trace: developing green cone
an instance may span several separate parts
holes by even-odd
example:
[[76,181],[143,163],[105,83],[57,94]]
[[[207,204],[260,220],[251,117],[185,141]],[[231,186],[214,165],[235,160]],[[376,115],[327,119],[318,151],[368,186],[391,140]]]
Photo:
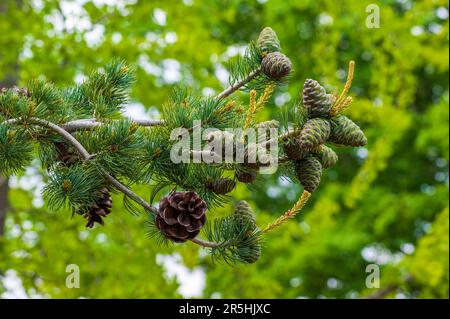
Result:
[[324,145],[321,145],[315,152],[316,157],[317,157],[322,165],[323,168],[329,168],[337,164],[338,158],[337,154],[331,148]]
[[239,247],[236,252],[239,258],[242,262],[250,264],[255,262],[258,261],[261,255],[261,247],[260,243],[256,240],[252,240],[250,244],[249,242],[245,247]]
[[296,174],[298,178],[304,189],[311,193],[315,191],[317,188],[319,186],[322,174],[322,166],[318,159],[312,156],[297,162],[295,166]]
[[283,144],[283,148],[286,155],[289,159],[294,160],[300,160],[304,158],[305,158],[307,154],[308,156],[309,150],[305,149],[300,146],[300,141],[299,137],[296,137],[295,139],[287,141],[287,142]]
[[237,222],[239,226],[241,232],[243,228],[247,229],[248,233],[245,237],[244,242],[240,244],[237,248],[235,252],[238,257],[242,262],[247,263],[252,263],[256,262],[259,258],[261,254],[261,247],[259,242],[257,238],[251,236],[253,232],[258,229],[256,223],[256,218],[254,213],[249,204],[245,201],[241,200],[236,205],[233,217]]
[[328,117],[332,106],[332,99],[331,95],[327,94],[324,88],[316,81],[312,79],[307,79],[304,84],[303,93],[302,91],[303,100],[303,104],[308,113],[309,117]]
[[330,123],[327,119],[319,118],[312,118],[305,123],[299,136],[299,144],[301,148],[311,150],[316,147],[324,143],[328,140],[330,133],[331,128],[330,127]]
[[291,71],[292,66],[290,61],[288,57],[283,54],[279,52],[271,52],[264,57],[262,61],[262,70],[265,75],[271,79],[277,80],[282,78],[288,75]]
[[234,217],[239,223],[243,224],[250,223],[250,227],[252,231],[257,228],[256,227],[256,218],[254,213],[252,209],[248,203],[244,200],[242,200],[237,203],[234,213]]
[[331,126],[330,141],[331,141],[337,144],[349,146],[358,147],[363,146],[367,144],[367,139],[364,134],[362,130],[351,120],[345,116],[341,115],[336,117],[331,120]]
[[226,194],[230,192],[234,189],[236,184],[234,180],[229,178],[219,178],[212,184],[212,188],[213,192],[217,194],[222,195]]
[[269,27],[265,27],[261,32],[258,38],[257,43],[258,48],[263,52],[277,52],[281,51],[281,48],[279,40],[275,32]]

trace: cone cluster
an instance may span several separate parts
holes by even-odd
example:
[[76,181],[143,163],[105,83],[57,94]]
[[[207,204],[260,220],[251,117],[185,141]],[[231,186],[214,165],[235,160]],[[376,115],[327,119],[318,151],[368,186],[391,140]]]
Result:
[[304,189],[310,192],[314,192],[320,184],[321,177],[324,169],[332,167],[337,163],[338,157],[336,153],[329,147],[324,144],[328,142],[340,145],[358,147],[363,146],[367,144],[367,140],[362,130],[352,121],[348,117],[341,115],[334,115],[332,112],[333,104],[335,100],[334,96],[326,92],[325,88],[316,81],[311,79],[306,79],[302,93],[303,105],[308,118],[297,136],[286,141],[283,145],[284,152],[289,159],[293,161],[297,177]]

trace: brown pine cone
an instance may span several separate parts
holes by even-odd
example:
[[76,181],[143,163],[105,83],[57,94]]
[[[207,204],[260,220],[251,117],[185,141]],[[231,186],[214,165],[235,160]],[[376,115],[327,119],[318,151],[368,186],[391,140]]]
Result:
[[101,190],[101,195],[94,204],[85,210],[78,211],[78,213],[83,215],[88,221],[86,225],[87,228],[92,228],[96,222],[97,223],[104,225],[103,217],[105,217],[111,213],[112,203],[112,199],[109,191],[106,187]]
[[66,166],[70,166],[78,160],[78,157],[76,153],[64,142],[54,142],[54,146],[56,147],[58,158],[59,161]]
[[165,197],[161,200],[155,222],[156,226],[166,238],[174,242],[180,243],[196,237],[199,233],[206,221],[206,213],[207,205],[195,192],[189,191],[187,192],[174,192]]

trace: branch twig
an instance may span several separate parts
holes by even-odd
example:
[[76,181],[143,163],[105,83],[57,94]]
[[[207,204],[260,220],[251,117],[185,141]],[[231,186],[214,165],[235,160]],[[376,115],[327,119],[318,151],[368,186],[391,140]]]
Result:
[[[74,120],[62,125],[63,129],[69,132],[74,132],[79,130],[90,129],[101,125],[104,123],[99,122],[95,119],[82,119],[78,120]],[[164,121],[162,120],[145,120],[133,119],[132,122],[144,127],[150,127],[155,126],[164,125]]]
[[226,89],[216,96],[216,99],[222,99],[227,97],[254,79],[261,73],[262,69],[258,67],[258,69],[252,72],[244,79],[232,85]]
[[311,193],[305,190],[302,194],[298,201],[295,203],[293,207],[273,222],[265,227],[261,232],[266,233],[272,230],[277,227],[281,226],[283,223],[292,218],[299,212],[300,212],[307,202],[311,195]]

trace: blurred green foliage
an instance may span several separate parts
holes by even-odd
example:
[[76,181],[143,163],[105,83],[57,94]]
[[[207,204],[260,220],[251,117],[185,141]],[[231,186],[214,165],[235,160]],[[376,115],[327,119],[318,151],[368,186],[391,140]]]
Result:
[[[202,296],[231,298],[364,297],[393,286],[383,297],[448,298],[449,273],[448,172],[449,151],[448,2],[443,0],[429,1],[315,1],[311,0],[141,1],[136,0],[110,1],[3,0],[0,4],[0,80],[16,80],[21,86],[34,77],[44,78],[59,84],[70,83],[115,58],[121,58],[139,67],[132,95],[134,100],[156,112],[174,85],[183,85],[200,92],[219,92],[223,87],[224,64],[265,26],[270,26],[278,33],[284,52],[291,58],[295,71],[287,86],[279,90],[261,115],[261,119],[274,118],[283,104],[294,102],[306,77],[316,78],[331,91],[341,90],[348,61],[356,60],[356,73],[351,93],[356,100],[347,112],[364,129],[369,141],[367,149],[338,149],[339,164],[326,173],[320,188],[302,214],[266,238],[261,259],[257,264],[232,267],[214,263],[193,244],[162,248],[145,237],[145,216],[132,216],[123,209],[120,196],[114,196],[114,209],[105,226],[85,231],[83,219],[32,206],[33,188],[24,181],[10,191],[11,209],[7,216],[6,233],[0,240],[0,277],[13,269],[21,279],[28,294],[57,298],[90,297],[172,298],[182,296],[179,284],[157,260],[157,254],[180,254],[185,265],[193,270],[199,267],[207,274]],[[275,176],[268,176],[249,189],[241,185],[232,195],[234,199],[248,199],[258,214],[258,223],[263,226],[292,205],[300,192],[299,186],[282,182]],[[366,289],[366,265],[377,262],[381,268],[380,289]],[[67,264],[80,265],[81,286],[78,290],[65,287]],[[373,2],[380,7],[380,28],[366,28],[366,7]],[[139,190],[142,196],[149,197],[150,187]],[[229,207],[208,214],[225,214]]]

